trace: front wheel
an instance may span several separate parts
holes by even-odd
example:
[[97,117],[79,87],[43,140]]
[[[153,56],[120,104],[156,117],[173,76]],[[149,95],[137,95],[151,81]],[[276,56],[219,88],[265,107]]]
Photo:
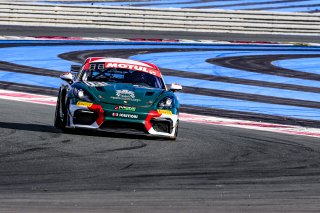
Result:
[[174,134],[174,136],[172,136],[171,135],[170,140],[176,140],[178,135],[179,119],[177,122],[177,123]]
[[[55,115],[54,123],[54,127],[62,130],[63,132],[68,133],[70,129],[66,128],[67,122],[67,109],[64,103],[64,102],[61,101],[61,97],[60,92],[59,93],[56,106]],[[63,91],[62,94],[63,96]]]
[[57,99],[57,100],[55,112],[54,123],[54,127],[60,129],[64,128],[63,127],[63,122],[61,121],[60,108],[60,91]]

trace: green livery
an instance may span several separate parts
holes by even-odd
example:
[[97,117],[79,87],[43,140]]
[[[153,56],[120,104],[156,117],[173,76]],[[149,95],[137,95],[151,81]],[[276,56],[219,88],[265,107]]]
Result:
[[64,131],[74,128],[83,128],[105,130],[125,130],[130,132],[135,131],[144,132],[153,135],[167,137],[171,139],[176,139],[178,131],[179,115],[179,102],[174,92],[181,89],[181,86],[177,84],[172,84],[170,89],[167,89],[159,69],[153,64],[125,59],[111,58],[88,58],[82,66],[80,71],[74,74],[70,73],[66,73],[60,76],[64,81],[60,88],[55,115],[55,127],[62,129]]

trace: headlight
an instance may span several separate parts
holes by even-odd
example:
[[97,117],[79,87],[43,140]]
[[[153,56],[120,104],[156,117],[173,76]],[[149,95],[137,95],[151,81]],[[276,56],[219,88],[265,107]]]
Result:
[[85,101],[92,102],[92,98],[91,97],[88,93],[81,89],[74,88],[73,91],[73,93],[75,97]]
[[82,90],[78,90],[78,94],[77,94],[80,99],[83,99],[85,95],[83,91]]
[[164,98],[158,103],[157,108],[162,109],[169,109],[173,108],[174,104],[174,99],[171,97],[166,97]]

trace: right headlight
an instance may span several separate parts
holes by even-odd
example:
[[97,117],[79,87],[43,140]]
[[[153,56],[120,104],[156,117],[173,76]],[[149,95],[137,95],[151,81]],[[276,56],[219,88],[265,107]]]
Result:
[[173,97],[166,97],[164,98],[158,103],[157,108],[162,109],[170,109],[174,107],[174,101]]

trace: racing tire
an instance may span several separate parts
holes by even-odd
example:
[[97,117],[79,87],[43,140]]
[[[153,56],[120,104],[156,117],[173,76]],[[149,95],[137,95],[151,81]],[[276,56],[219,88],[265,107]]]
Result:
[[174,136],[170,137],[170,140],[176,140],[178,135],[178,133],[179,121],[177,121],[177,127],[176,125]]
[[61,120],[60,111],[60,91],[58,97],[58,99],[57,100],[55,112],[54,123],[54,127],[58,129],[62,129],[63,124]]
[[[65,105],[63,108],[63,105],[61,101],[61,96],[59,91],[59,93],[58,98],[56,106],[55,115],[54,127],[55,127],[62,130],[62,132],[66,133],[70,133],[71,131],[72,130],[66,127],[67,123],[67,110]],[[61,121],[61,117],[60,110],[62,104],[62,109],[61,109],[63,113],[63,117]]]

